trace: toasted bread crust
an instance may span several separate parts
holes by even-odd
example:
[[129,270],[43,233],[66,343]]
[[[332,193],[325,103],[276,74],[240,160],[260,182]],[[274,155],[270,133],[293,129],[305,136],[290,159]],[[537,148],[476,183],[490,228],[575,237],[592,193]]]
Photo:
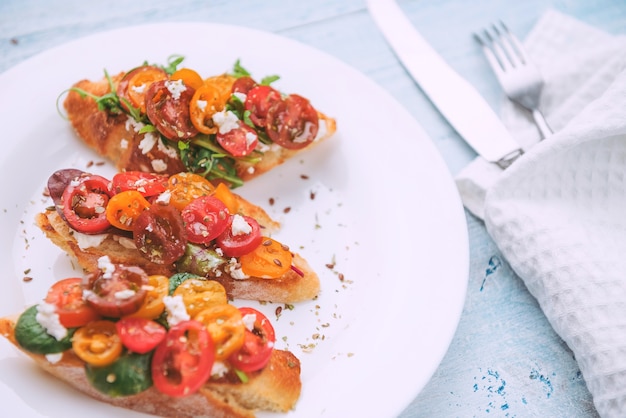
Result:
[[[96,102],[92,98],[85,97],[74,90],[70,90],[64,102],[64,106],[71,124],[79,138],[100,155],[111,160],[119,171],[135,171],[158,172],[170,175],[187,170],[179,158],[155,146],[144,155],[139,146],[145,134],[136,133],[129,121],[129,116],[123,113],[115,114],[99,109]],[[336,130],[336,120],[318,112],[321,132],[313,143],[303,149],[293,150],[274,145],[264,152],[260,161],[252,164],[237,159],[235,166],[238,175],[244,182],[260,175],[283,163],[300,152],[322,142],[333,135]],[[110,92],[109,80],[104,78],[98,81],[82,80],[76,83],[73,87],[100,97]],[[123,72],[111,78],[115,87],[125,74]],[[160,160],[165,164],[159,164],[159,171],[153,164],[153,160]]]
[[[139,266],[149,274],[161,274],[169,276],[176,272],[174,267],[161,265],[150,262],[142,256],[138,250],[132,246],[132,240],[114,235],[108,235],[97,247],[81,248],[78,243],[74,232],[59,215],[56,210],[52,209],[36,215],[36,222],[39,227],[52,242],[76,259],[78,263],[87,273],[98,270],[98,259],[107,254],[113,263]],[[302,257],[295,253],[293,264],[303,273],[303,277],[291,269],[283,277],[275,279],[262,279],[253,277],[243,280],[234,279],[224,276],[212,279],[219,280],[232,298],[251,300],[268,301],[282,303],[294,303],[315,298],[320,290],[319,278]]]
[[187,397],[175,398],[162,394],[153,387],[136,395],[112,398],[94,389],[88,381],[82,361],[75,356],[71,350],[65,351],[60,361],[52,364],[45,356],[27,352],[21,348],[15,339],[14,333],[17,317],[0,318],[0,334],[35,361],[44,370],[82,392],[102,402],[136,411],[165,417],[188,418],[253,418],[257,409],[276,412],[286,412],[294,408],[301,392],[300,369],[300,362],[292,353],[282,350],[274,350],[269,364],[261,371],[250,374],[248,383],[207,383],[196,393]]

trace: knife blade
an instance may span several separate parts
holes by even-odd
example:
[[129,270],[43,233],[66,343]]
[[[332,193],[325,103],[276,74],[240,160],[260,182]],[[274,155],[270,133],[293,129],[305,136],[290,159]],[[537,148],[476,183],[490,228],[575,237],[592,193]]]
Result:
[[401,62],[430,100],[462,138],[483,158],[505,169],[524,152],[509,133],[493,110],[476,89],[451,68],[445,61],[427,42],[415,28],[394,0],[367,0],[367,6],[375,22]]

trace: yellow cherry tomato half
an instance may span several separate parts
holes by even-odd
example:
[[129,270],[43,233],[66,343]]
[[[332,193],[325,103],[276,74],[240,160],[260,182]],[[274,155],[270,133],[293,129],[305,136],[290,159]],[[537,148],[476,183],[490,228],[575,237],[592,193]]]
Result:
[[198,197],[211,195],[214,191],[215,188],[211,182],[205,178],[197,174],[187,172],[183,172],[171,176],[168,181],[168,185],[167,187],[171,194],[170,200],[170,204],[177,209],[181,210]]
[[98,320],[90,323],[83,327],[77,329],[72,338],[72,348],[75,354],[81,359],[87,363],[94,366],[105,366],[113,363],[121,354],[123,347],[121,340],[117,333],[115,322],[106,320]]
[[231,214],[235,214],[238,212],[239,206],[237,199],[228,186],[224,183],[219,183],[215,189],[214,193],[214,197],[223,202]]
[[106,217],[110,224],[122,230],[132,231],[134,226],[134,222],[144,210],[151,206],[150,204],[139,191],[133,190],[127,190],[112,196],[107,205],[106,210]]
[[226,102],[221,96],[219,90],[214,86],[204,84],[196,90],[189,104],[190,116],[193,126],[200,132],[207,134],[212,134],[217,133],[217,127],[214,123],[212,118],[214,114],[224,109]]
[[151,84],[157,81],[164,80],[167,78],[167,73],[158,67],[150,66],[143,66],[140,71],[136,71],[128,80],[128,87],[127,94],[130,101],[133,106],[140,109],[141,112],[145,114],[146,110],[145,94]]
[[242,315],[238,308],[229,304],[222,304],[213,306],[201,311],[194,319],[204,324],[215,345],[215,359],[218,361],[226,360],[230,355],[240,349],[244,343],[245,333],[245,326],[243,322]]
[[213,76],[208,78],[204,80],[204,85],[209,85],[215,87],[218,91],[220,96],[220,100],[225,103],[229,100],[232,93],[232,89],[233,85],[237,78],[227,74],[221,74],[223,75]]
[[173,294],[175,296],[179,295],[183,297],[183,302],[190,317],[195,318],[198,313],[212,306],[218,305],[227,304],[228,300],[225,288],[218,282],[214,280],[198,279],[187,279],[177,287]]
[[147,319],[155,319],[161,315],[165,308],[163,298],[168,295],[169,289],[169,280],[167,276],[161,275],[150,275],[148,278],[148,284],[146,287],[147,291],[146,296],[142,305],[137,311],[128,317],[137,317]]
[[239,258],[242,270],[246,275],[261,278],[278,278],[285,274],[291,267],[293,257],[290,249],[277,241],[267,237],[263,237],[261,244],[255,249]]
[[195,70],[187,68],[182,68],[177,70],[170,76],[170,80],[182,80],[184,84],[194,89],[198,89],[200,87],[204,84],[204,80],[202,78]]

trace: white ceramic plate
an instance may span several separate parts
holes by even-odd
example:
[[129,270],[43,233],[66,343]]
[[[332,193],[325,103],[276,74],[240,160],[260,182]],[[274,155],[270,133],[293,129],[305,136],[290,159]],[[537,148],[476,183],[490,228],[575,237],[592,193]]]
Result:
[[[396,417],[427,383],[449,346],[461,313],[466,290],[469,254],[465,218],[452,178],[426,133],[397,102],[363,75],[326,54],[290,40],[267,33],[218,24],[170,23],[128,28],[94,35],[51,49],[0,75],[0,122],[4,138],[0,153],[0,225],[2,247],[3,287],[0,296],[0,315],[13,314],[43,298],[49,284],[73,273],[71,260],[48,241],[33,224],[33,215],[50,204],[42,194],[47,178],[55,169],[67,167],[86,168],[90,162],[103,161],[79,143],[67,123],[56,111],[56,98],[78,79],[99,79],[106,68],[111,75],[144,62],[165,63],[170,53],[186,55],[185,65],[207,76],[229,71],[237,58],[257,78],[276,73],[282,77],[274,86],[285,92],[305,95],[320,110],[337,118],[338,132],[334,138],[241,188],[239,193],[264,207],[284,225],[278,238],[300,251],[320,274],[323,290],[318,300],[300,304],[276,317],[274,304],[260,307],[274,320],[280,342],[302,360],[303,393],[291,417],[338,416]],[[14,416],[78,417],[143,416],[91,400],[39,371],[2,338],[0,342],[0,403],[15,408]],[[106,175],[113,173],[109,165],[92,165],[89,170]]]

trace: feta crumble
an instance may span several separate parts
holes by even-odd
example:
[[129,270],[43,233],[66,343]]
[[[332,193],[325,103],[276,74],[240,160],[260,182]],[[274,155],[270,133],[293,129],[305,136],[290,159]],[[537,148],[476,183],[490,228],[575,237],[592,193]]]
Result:
[[232,111],[229,110],[225,111],[216,112],[212,117],[213,121],[219,128],[219,133],[225,134],[239,126],[239,120],[235,114]]
[[108,256],[101,256],[98,260],[98,267],[103,273],[103,278],[111,278],[113,273],[115,270],[115,265],[113,264]]
[[56,312],[56,306],[52,304],[42,301],[37,306],[37,313],[35,319],[46,331],[50,335],[59,341],[67,336],[67,330],[60,322],[59,316]]
[[179,99],[181,94],[187,89],[185,85],[183,83],[182,79],[178,79],[180,80],[170,80],[165,82],[165,85],[169,92],[171,93],[174,100],[178,100]]
[[163,299],[164,304],[168,314],[167,317],[169,326],[173,326],[183,321],[191,319],[186,309],[181,295],[177,295],[175,296],[165,296]]

